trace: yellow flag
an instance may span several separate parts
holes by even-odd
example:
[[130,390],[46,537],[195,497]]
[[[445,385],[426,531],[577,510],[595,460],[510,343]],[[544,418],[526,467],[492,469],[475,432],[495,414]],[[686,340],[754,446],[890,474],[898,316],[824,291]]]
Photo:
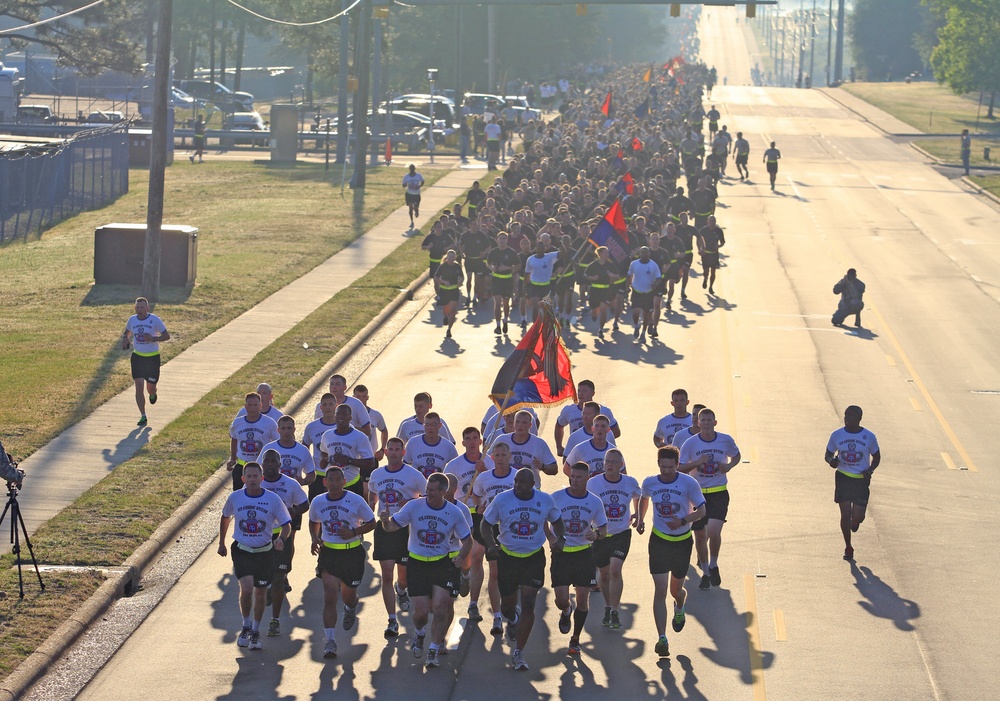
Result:
[[652,67],[649,67],[643,76],[643,81],[646,82],[650,82],[652,73]]

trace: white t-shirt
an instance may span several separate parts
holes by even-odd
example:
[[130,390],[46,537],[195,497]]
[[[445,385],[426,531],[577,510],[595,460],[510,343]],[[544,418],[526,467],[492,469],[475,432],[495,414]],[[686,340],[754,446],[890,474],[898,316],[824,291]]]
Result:
[[[484,428],[484,433],[493,431],[494,422],[501,430],[497,433],[503,433],[502,429],[506,426],[503,418],[498,422],[495,421],[500,410],[492,403],[483,418],[482,425]],[[531,407],[523,409],[530,413],[533,419],[531,427],[529,430],[532,434],[537,435],[540,422],[536,412]]]
[[[328,456],[328,466],[336,465],[332,456],[339,453],[344,454],[352,459],[374,458],[368,436],[352,426],[348,433],[341,435],[334,429],[326,431],[321,438],[320,450]],[[345,485],[350,485],[360,478],[360,467],[353,465],[346,465],[342,467],[345,479]]]
[[548,284],[551,280],[553,273],[555,264],[559,254],[558,250],[543,254],[541,257],[534,254],[527,258],[524,271],[530,282],[538,284]]
[[633,500],[641,496],[641,490],[638,482],[634,477],[622,474],[617,482],[610,482],[603,473],[591,478],[588,482],[588,490],[599,498],[603,504],[608,523],[608,535],[614,535],[629,529],[631,514],[631,505]]
[[546,442],[542,438],[529,434],[528,439],[524,444],[517,444],[514,433],[501,435],[497,437],[494,444],[503,443],[509,446],[511,454],[510,466],[515,472],[523,467],[531,468],[535,474],[536,488],[540,485],[541,473],[533,467],[533,461],[537,457],[543,465],[556,464],[556,459]]
[[229,493],[221,515],[233,518],[234,524],[233,537],[235,541],[249,548],[262,548],[270,544],[274,528],[283,526],[291,521],[291,517],[281,497],[275,493],[264,488],[261,495],[254,497],[248,495],[245,488]]
[[426,480],[419,471],[404,463],[397,471],[390,470],[388,466],[380,467],[373,471],[369,481],[369,491],[377,495],[380,512],[387,511],[392,516],[407,502],[423,494],[426,486]]
[[458,456],[455,446],[441,435],[436,445],[429,445],[424,435],[417,435],[406,442],[405,455],[407,460],[412,466],[423,474],[425,478],[436,472],[443,472],[446,465]]
[[[266,411],[261,410],[261,414],[268,416],[276,422],[285,414],[273,405],[270,405]],[[247,412],[245,407],[241,407],[238,411],[237,416],[245,416]]]
[[487,140],[499,140],[501,135],[501,128],[499,124],[491,122],[485,125],[484,130],[485,136]]
[[380,449],[381,435],[381,431],[387,431],[387,427],[383,416],[381,412],[372,408],[368,408],[371,429],[370,442],[372,447],[373,453]]
[[710,441],[704,440],[699,433],[686,440],[680,450],[680,463],[685,464],[693,461],[703,455],[709,455],[709,460],[694,471],[692,475],[698,482],[703,490],[725,486],[728,481],[727,473],[720,473],[719,468],[724,466],[740,452],[731,436],[717,432],[715,438]]
[[654,261],[650,260],[644,263],[639,258],[631,262],[628,269],[628,276],[630,277],[632,289],[639,293],[648,293],[652,291],[656,282],[661,276],[660,268]]
[[[415,414],[402,422],[398,428],[396,436],[406,442],[416,436],[424,434],[424,429],[423,422],[419,421]],[[440,418],[441,428],[438,434],[453,444],[457,443],[456,442],[444,419]]]
[[375,517],[374,513],[362,496],[346,490],[339,499],[334,500],[330,498],[329,493],[320,494],[311,501],[309,512],[309,520],[321,524],[321,536],[324,543],[343,544],[360,540],[360,535],[346,540],[337,535],[341,528],[355,528],[372,521]]
[[133,315],[127,320],[126,328],[132,335],[132,344],[134,353],[143,356],[153,356],[159,353],[159,342],[146,341],[145,339],[166,332],[166,328],[159,316],[149,313],[145,319],[140,320],[137,315]]
[[687,440],[699,433],[699,429],[696,427],[692,427],[689,425],[687,429],[678,429],[671,440],[671,445],[672,445],[680,449]]
[[256,462],[265,444],[278,440],[279,436],[276,422],[268,416],[260,415],[256,421],[250,422],[245,415],[233,420],[230,427],[229,436],[237,441],[236,458],[248,462]]
[[447,556],[451,550],[451,536],[456,534],[460,540],[471,535],[470,525],[460,507],[446,500],[441,507],[436,509],[428,505],[426,498],[420,498],[407,502],[392,518],[401,526],[409,526],[408,551],[422,559],[436,559]]
[[[578,404],[569,404],[562,407],[557,419],[557,423],[562,426],[569,426],[571,432],[574,432],[583,427],[582,409]],[[615,427],[618,423],[614,417],[613,412],[606,406],[600,405],[600,414],[608,418],[611,428]]]
[[678,418],[672,413],[661,418],[658,422],[654,432],[654,436],[660,439],[666,445],[671,445],[674,435],[679,431],[691,427],[691,414]]
[[265,451],[272,449],[279,453],[281,464],[280,468],[281,473],[294,479],[299,479],[311,472],[315,472],[315,465],[309,449],[297,440],[290,449],[281,445],[279,441],[274,441],[264,446],[261,452],[261,460]]
[[406,194],[415,195],[419,195],[421,188],[424,184],[424,178],[418,173],[408,173],[403,176],[402,183],[406,188]]
[[[474,524],[474,522],[471,509],[464,503],[460,501],[453,502],[462,512],[465,519],[471,535],[471,530]],[[461,538],[457,535],[458,531],[454,530],[452,533],[449,545],[449,554],[453,556],[459,552],[461,548]]]
[[[371,423],[370,417],[368,412],[363,403],[355,397],[349,395],[345,395],[345,401],[337,405],[345,404],[351,407],[352,411],[352,416],[351,425],[360,430]],[[322,415],[321,403],[317,403],[314,412],[314,419],[320,419]]]
[[[264,489],[273,492],[279,496],[290,514],[293,508],[308,503],[308,497],[305,491],[302,487],[296,480],[285,475],[281,474],[276,482],[270,482],[266,480],[262,480],[261,485]],[[280,532],[281,525],[273,527],[273,532]]]
[[530,499],[522,500],[517,497],[513,489],[502,492],[493,499],[483,515],[483,520],[490,524],[499,525],[499,543],[511,552],[527,555],[541,549],[545,542],[544,523],[558,521],[561,517],[561,512],[556,506],[551,496],[535,488]]
[[588,440],[577,444],[567,455],[565,459],[567,464],[571,466],[578,462],[583,462],[589,465],[590,469],[589,476],[591,477],[604,472],[604,457],[607,451],[616,447],[610,441],[606,441],[606,446],[602,449],[598,449],[592,440]]
[[653,531],[666,535],[681,535],[690,530],[691,525],[685,525],[678,529],[672,529],[667,525],[667,521],[674,518],[685,518],[703,504],[705,500],[698,482],[693,478],[683,473],[677,473],[676,479],[668,483],[663,482],[658,474],[648,477],[642,482],[641,496],[650,498],[653,516]]
[[[579,444],[590,440],[594,437],[592,432],[587,431],[586,427],[581,426],[581,428],[572,432],[565,442],[564,449],[564,456],[568,456],[571,451]],[[614,435],[609,432],[606,439],[611,446],[615,447]]]
[[593,542],[586,540],[586,534],[592,529],[607,525],[607,520],[603,503],[598,497],[588,491],[583,497],[575,497],[570,494],[568,489],[562,489],[551,495],[554,502],[561,515],[565,528],[565,546],[571,548],[582,546],[589,546]]
[[[471,494],[470,490],[476,469],[476,462],[471,461],[464,453],[446,464],[443,472],[454,474],[458,480],[458,488],[456,494],[458,500],[466,504]],[[482,458],[486,468],[485,472],[491,471],[495,466],[493,459],[487,454],[483,453]]]
[[321,456],[320,445],[322,437],[325,432],[336,428],[336,424],[327,424],[321,419],[317,419],[306,425],[303,434],[302,443],[307,447],[311,446],[314,464],[314,471],[320,476],[325,476],[325,469],[320,467],[322,455]]
[[478,512],[483,512],[497,495],[514,487],[515,470],[509,469],[507,475],[499,476],[495,469],[480,474],[473,486],[473,494],[476,500]]
[[838,471],[850,476],[858,476],[870,467],[872,455],[880,450],[875,434],[862,427],[859,433],[850,433],[843,427],[831,433],[827,447],[827,451],[833,452],[839,460]]

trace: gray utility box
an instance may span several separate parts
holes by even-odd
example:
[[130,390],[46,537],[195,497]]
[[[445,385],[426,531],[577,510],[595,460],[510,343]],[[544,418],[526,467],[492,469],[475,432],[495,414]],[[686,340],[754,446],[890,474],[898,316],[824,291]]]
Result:
[[[94,276],[96,284],[112,284],[141,285],[144,261],[146,229],[146,224],[113,223],[99,227],[95,230],[94,259]],[[198,231],[195,227],[179,225],[161,225],[161,238],[160,284],[165,286],[180,287],[193,286],[196,278]]]

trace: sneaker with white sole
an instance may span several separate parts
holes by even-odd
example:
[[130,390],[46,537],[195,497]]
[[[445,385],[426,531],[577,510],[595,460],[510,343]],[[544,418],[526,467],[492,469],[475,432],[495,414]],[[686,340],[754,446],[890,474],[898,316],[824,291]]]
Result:
[[278,619],[272,618],[269,624],[267,635],[270,637],[274,637],[280,635],[280,623]]
[[514,649],[512,652],[512,665],[514,670],[521,671],[528,670],[529,667],[524,658],[523,651],[519,649]]
[[241,632],[238,637],[236,642],[239,647],[248,647],[252,630],[249,626],[243,626]]
[[344,606],[343,613],[343,629],[347,631],[351,630],[356,623],[357,617],[356,607],[352,608]]
[[260,638],[260,631],[252,631],[250,634],[248,649],[252,650],[258,650],[262,649],[262,646]]
[[411,638],[410,645],[410,651],[414,658],[419,658],[423,655],[425,635],[415,635]]
[[427,656],[424,664],[425,668],[438,667],[440,666],[438,655],[438,648],[429,648],[427,652]]
[[327,639],[324,642],[324,650],[323,657],[326,659],[331,659],[336,658],[337,654],[337,644],[335,640]]
[[410,607],[410,599],[408,593],[405,589],[401,590],[396,588],[397,606],[401,612],[408,612]]
[[396,638],[399,634],[399,627],[397,619],[392,618],[388,620],[387,626],[384,632],[384,637],[388,639],[389,638]]

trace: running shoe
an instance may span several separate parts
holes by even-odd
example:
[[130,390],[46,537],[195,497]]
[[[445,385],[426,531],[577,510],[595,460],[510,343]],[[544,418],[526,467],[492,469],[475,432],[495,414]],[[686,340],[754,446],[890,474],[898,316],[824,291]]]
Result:
[[512,644],[516,643],[518,635],[519,630],[519,626],[518,622],[508,622],[506,630],[506,638],[508,642]]
[[147,422],[147,418],[144,414],[139,420],[137,423],[138,428],[139,427],[143,427],[147,425],[148,421]]
[[633,335],[635,339],[638,339],[640,335],[640,329],[638,325],[635,325],[634,329],[634,333]]
[[846,561],[854,561],[854,549],[851,547],[846,547],[843,558]]
[[699,585],[699,589],[706,590],[710,589],[711,585],[711,580],[709,574],[704,574],[701,578]]
[[620,328],[617,319],[613,324],[612,331],[615,332],[619,332]]
[[448,339],[452,338],[452,333],[450,328],[446,330],[445,338]]
[[710,567],[709,569],[710,581],[713,586],[721,586],[721,576],[719,568],[717,567]]
[[683,628],[686,622],[686,617],[684,609],[675,609],[675,614],[672,620],[672,627],[675,632],[680,632]]
[[468,620],[471,622],[479,622],[483,620],[483,616],[479,610],[477,603],[474,602],[469,605],[468,610]]
[[149,394],[149,398],[150,404],[155,404],[157,401],[157,397],[156,393]]
[[499,636],[503,634],[503,627],[501,618],[494,617],[493,624],[489,633],[494,636]]
[[399,627],[397,619],[393,618],[390,618],[384,632],[384,637],[388,639],[397,637],[399,634]]
[[469,575],[465,574],[461,574],[460,578],[459,591],[460,596],[465,597],[469,596],[470,591],[471,587],[471,579]]
[[858,522],[852,520],[851,527],[851,531],[856,533],[859,529],[861,524]]
[[502,328],[503,334],[507,335],[508,331],[508,322],[506,319],[503,321]]
[[571,606],[565,611],[561,612],[558,623],[559,632],[563,634],[568,634],[571,629],[571,616],[574,608]]
[[670,657],[668,641],[666,637],[661,637],[654,646],[654,650],[657,655],[661,657]]
[[356,608],[351,608],[344,605],[343,628],[346,632],[350,630],[354,627],[357,619]]
[[272,618],[269,624],[267,635],[270,637],[274,637],[280,635],[280,623],[278,619]]
[[249,643],[248,648],[251,650],[258,650],[262,649],[262,646],[260,638],[260,631],[251,631],[249,639]]
[[602,627],[610,627],[611,621],[611,607],[605,607],[604,616],[602,620]]
[[326,639],[324,643],[324,650],[323,657],[326,659],[331,659],[336,658],[337,654],[337,644],[335,640]]
[[429,648],[427,653],[427,657],[424,664],[425,668],[437,667],[441,666],[438,658],[438,648]]
[[642,344],[646,342],[646,338],[645,334],[641,334],[638,340],[639,345],[640,344]]
[[401,590],[396,587],[397,605],[400,611],[404,612],[408,612],[410,607],[410,599],[406,590],[405,589]]
[[523,651],[516,649],[512,651],[512,665],[514,670],[523,671],[529,669],[528,665],[524,659]]
[[410,651],[414,658],[419,658],[423,655],[425,635],[415,635],[411,638],[410,645]]
[[249,626],[243,626],[240,634],[237,639],[237,645],[240,647],[248,647],[252,630]]
[[497,325],[494,330],[494,334],[497,335],[501,335],[501,333],[502,333],[500,324],[497,324]]
[[578,638],[571,638],[568,649],[568,655],[581,655],[582,649]]
[[619,616],[619,612],[616,610],[612,610],[611,617],[610,628],[615,629],[621,628],[621,624]]

